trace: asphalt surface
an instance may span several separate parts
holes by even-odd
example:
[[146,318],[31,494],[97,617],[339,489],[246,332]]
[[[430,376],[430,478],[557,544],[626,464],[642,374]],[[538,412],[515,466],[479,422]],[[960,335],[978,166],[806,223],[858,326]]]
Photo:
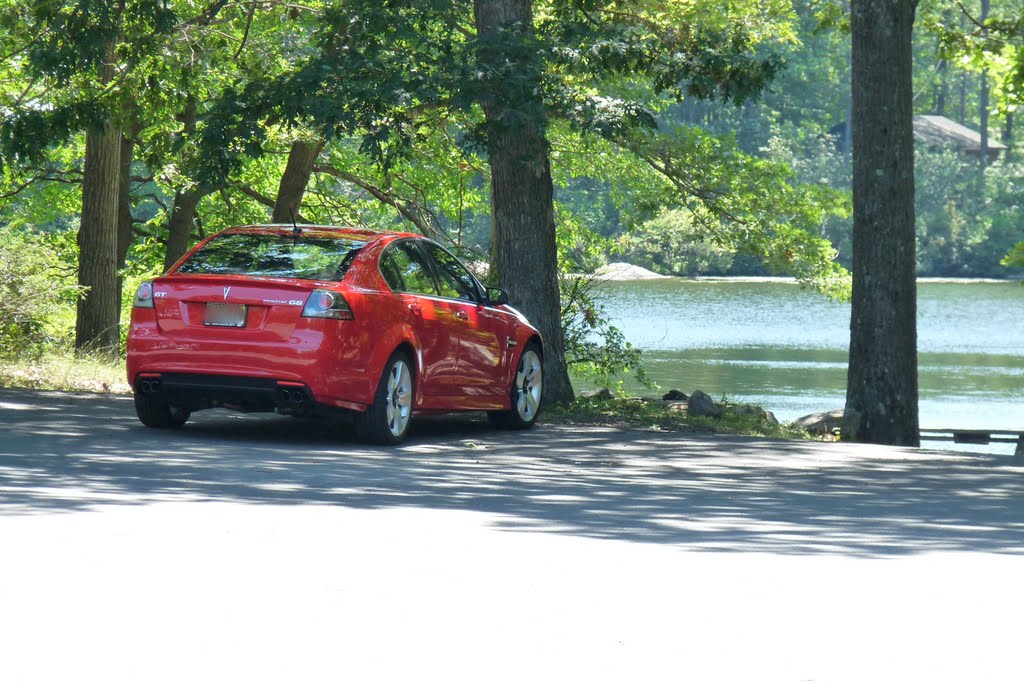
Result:
[[143,429],[127,398],[0,390],[0,682],[306,681],[822,681],[1024,681],[1020,631],[1024,603],[1024,469],[1008,458],[905,449],[549,426],[521,433],[492,431],[481,419],[423,420],[400,449],[360,446],[347,428],[275,416],[200,413],[180,432]]

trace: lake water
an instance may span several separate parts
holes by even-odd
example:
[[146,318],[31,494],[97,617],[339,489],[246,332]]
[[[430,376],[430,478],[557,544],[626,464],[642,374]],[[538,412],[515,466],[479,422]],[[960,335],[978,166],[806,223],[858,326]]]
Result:
[[[602,283],[595,292],[611,322],[622,330],[628,340],[643,350],[647,375],[664,390],[674,388],[689,393],[698,388],[717,398],[762,405],[784,422],[806,414],[843,407],[845,400],[850,308],[785,280],[754,281],[669,279]],[[920,420],[922,428],[1024,429],[1024,285],[1010,282],[921,282],[918,293]],[[625,388],[640,395],[653,393],[628,379]],[[1013,453],[1013,445],[998,445],[986,450]],[[925,442],[929,446],[940,446],[941,442]]]

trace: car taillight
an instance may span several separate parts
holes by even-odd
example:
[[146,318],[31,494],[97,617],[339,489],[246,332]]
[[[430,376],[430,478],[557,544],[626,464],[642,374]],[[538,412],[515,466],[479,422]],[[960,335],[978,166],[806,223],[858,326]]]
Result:
[[347,302],[341,294],[328,290],[317,289],[312,292],[306,302],[302,313],[302,317],[325,318],[341,320],[353,320],[354,316]]
[[140,284],[133,300],[132,308],[154,308],[153,284],[147,281]]

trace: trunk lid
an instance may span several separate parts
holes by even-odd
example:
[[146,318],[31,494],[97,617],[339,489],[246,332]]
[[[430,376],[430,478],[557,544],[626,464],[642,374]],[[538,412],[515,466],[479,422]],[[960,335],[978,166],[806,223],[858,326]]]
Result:
[[301,313],[311,290],[326,283],[291,279],[203,276],[167,276],[154,280],[154,301],[157,324],[161,334],[174,338],[247,340],[265,342],[289,340],[302,320]]

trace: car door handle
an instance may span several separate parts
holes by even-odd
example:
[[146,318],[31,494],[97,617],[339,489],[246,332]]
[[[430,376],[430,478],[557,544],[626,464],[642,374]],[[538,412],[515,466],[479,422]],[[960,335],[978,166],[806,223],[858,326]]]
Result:
[[464,321],[468,321],[470,317],[468,313],[464,311],[460,310],[455,312],[455,317],[459,319]]
[[422,314],[422,307],[417,304],[408,304],[408,309],[414,314],[412,315],[421,316]]

